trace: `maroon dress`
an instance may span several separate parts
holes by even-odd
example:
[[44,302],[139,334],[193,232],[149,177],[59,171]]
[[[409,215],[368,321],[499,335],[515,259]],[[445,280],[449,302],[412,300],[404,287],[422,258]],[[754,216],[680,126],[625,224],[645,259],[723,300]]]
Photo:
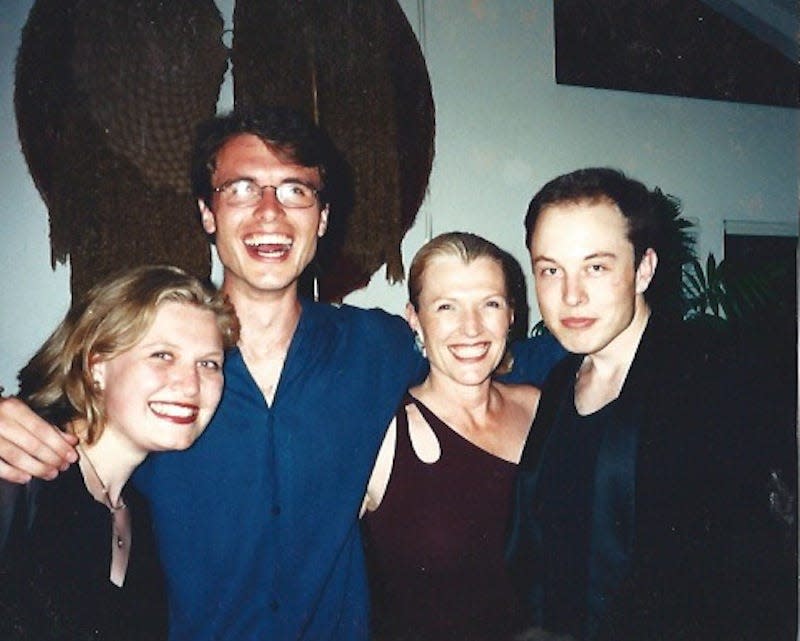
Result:
[[440,444],[442,456],[432,464],[422,462],[414,452],[410,439],[405,404],[396,415],[397,436],[395,456],[389,483],[378,509],[365,515],[363,522],[373,604],[373,627],[375,640],[496,641],[509,638],[516,627],[518,610],[503,556],[512,489],[517,466],[482,450],[449,428],[419,401],[408,396],[406,402],[415,404],[433,430]]

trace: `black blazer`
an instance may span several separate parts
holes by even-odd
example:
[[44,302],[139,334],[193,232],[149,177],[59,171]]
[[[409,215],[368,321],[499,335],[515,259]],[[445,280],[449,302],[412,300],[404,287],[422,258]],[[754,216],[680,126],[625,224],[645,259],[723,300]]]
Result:
[[[754,541],[747,531],[754,518],[763,519],[759,488],[768,474],[751,455],[755,404],[746,402],[752,389],[729,350],[683,323],[671,324],[652,315],[618,399],[618,423],[608,430],[600,447],[595,476],[588,571],[594,588],[588,596],[605,607],[606,617],[582,625],[586,638],[628,639],[685,638],[700,634],[704,640],[729,638],[731,628],[740,629],[756,584],[741,569],[755,561]],[[558,428],[558,412],[573,400],[571,383],[583,357],[574,354],[556,366],[544,387],[537,416],[521,459],[508,546],[509,565],[534,625],[542,623],[542,584],[536,561],[544,554],[538,517],[538,475],[551,433]],[[731,562],[731,554],[743,560]]]

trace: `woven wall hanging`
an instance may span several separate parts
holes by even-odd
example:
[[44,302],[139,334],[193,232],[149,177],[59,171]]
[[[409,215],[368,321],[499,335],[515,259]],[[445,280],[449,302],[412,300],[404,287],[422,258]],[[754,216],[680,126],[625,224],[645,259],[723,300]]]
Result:
[[209,251],[190,192],[188,168],[194,125],[213,116],[229,53],[233,66],[236,105],[284,104],[305,110],[326,129],[346,157],[353,177],[354,205],[350,211],[333,211],[331,237],[323,240],[314,269],[319,279],[321,300],[337,300],[366,282],[385,263],[392,282],[404,276],[399,244],[414,220],[425,193],[433,157],[434,111],[428,75],[417,40],[396,0],[347,1],[343,0],[290,1],[240,0],[236,3],[232,52],[222,45],[223,22],[214,2],[205,0],[36,0],[23,30],[16,71],[15,104],[20,140],[31,174],[49,210],[52,263],[70,261],[73,297],[115,270],[145,263],[172,262],[204,278],[210,273]]

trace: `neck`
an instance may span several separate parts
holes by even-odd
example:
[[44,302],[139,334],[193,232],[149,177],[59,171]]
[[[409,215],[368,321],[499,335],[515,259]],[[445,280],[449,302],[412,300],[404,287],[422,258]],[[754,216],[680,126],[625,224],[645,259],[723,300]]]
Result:
[[240,322],[240,331],[239,346],[245,356],[260,358],[274,356],[285,352],[294,334],[301,314],[301,306],[297,298],[282,300],[269,305],[262,303],[255,303],[251,300],[231,299]]
[[[114,506],[119,504],[122,490],[134,471],[146,458],[147,452],[136,449],[121,439],[111,430],[105,429],[99,438],[93,444],[87,444],[85,440],[81,437],[80,446],[82,452],[80,468],[88,489],[97,500],[106,503],[102,493],[103,487],[107,492],[110,503]],[[100,489],[94,484],[97,479],[104,486]],[[92,478],[95,474],[100,479]]]
[[259,292],[255,294],[251,291],[244,291],[240,288],[232,287],[227,284],[222,289],[228,296],[236,311],[240,324],[240,346],[250,351],[261,350],[270,350],[277,345],[288,343],[296,328],[301,312],[301,307],[295,287],[281,292]]
[[487,379],[480,384],[472,385],[465,385],[457,383],[446,377],[437,375],[433,370],[422,384],[411,390],[412,394],[429,406],[439,417],[452,416],[457,413],[475,418],[484,416],[492,410],[494,403],[497,398],[495,389],[491,379]]
[[302,309],[295,287],[279,295],[252,296],[232,288],[226,290],[239,318],[240,324],[239,349],[250,373],[264,395],[266,402],[271,405],[273,401],[288,350],[298,324]]
[[625,378],[634,358],[650,317],[650,309],[642,298],[637,300],[632,321],[625,330],[603,349],[593,354],[587,355],[582,369],[592,369],[599,378]]
[[263,310],[272,309],[279,310],[297,303],[298,299],[298,284],[295,280],[282,287],[267,288],[265,285],[262,289],[253,285],[226,270],[223,277],[223,281],[220,289],[226,295],[237,308],[241,305],[253,305]]

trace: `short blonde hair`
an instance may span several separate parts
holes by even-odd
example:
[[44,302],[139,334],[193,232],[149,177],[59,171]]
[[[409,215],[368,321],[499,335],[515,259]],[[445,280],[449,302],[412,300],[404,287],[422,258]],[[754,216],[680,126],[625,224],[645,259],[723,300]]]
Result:
[[64,319],[19,374],[20,395],[36,411],[49,420],[63,427],[72,419],[83,418],[87,424],[86,441],[93,443],[102,432],[105,421],[105,414],[101,396],[95,387],[90,366],[98,356],[109,359],[132,348],[152,326],[158,306],[165,302],[180,302],[214,313],[225,350],[233,347],[238,340],[239,324],[232,306],[220,292],[177,267],[156,265],[134,268],[102,282],[92,288],[70,308]]
[[[409,301],[415,310],[419,311],[419,300],[422,290],[424,273],[432,259],[442,256],[459,257],[466,266],[479,258],[488,258],[497,264],[502,270],[506,300],[513,312],[516,305],[512,290],[514,277],[512,265],[513,258],[506,252],[490,241],[473,233],[463,232],[448,232],[435,237],[420,248],[415,255],[409,268],[408,287]],[[510,351],[506,350],[503,359],[495,371],[496,374],[508,373],[511,369],[513,362]]]

